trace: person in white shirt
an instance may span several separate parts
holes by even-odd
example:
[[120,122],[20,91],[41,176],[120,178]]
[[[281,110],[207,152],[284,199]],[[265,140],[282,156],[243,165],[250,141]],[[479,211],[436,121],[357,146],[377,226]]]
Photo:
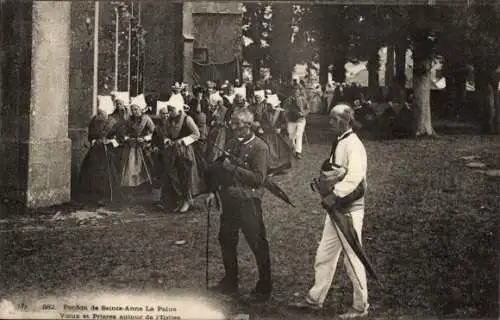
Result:
[[[349,277],[353,284],[353,304],[349,311],[339,316],[342,320],[366,316],[369,309],[366,274],[364,266],[346,241],[343,235],[338,233],[330,217],[326,215],[322,237],[316,253],[315,264],[315,283],[306,296],[303,302],[294,305],[298,307],[305,307],[313,309],[318,309],[322,308],[333,279],[340,254],[344,249],[344,263]],[[348,169],[344,178],[333,186],[332,191],[336,197],[343,198],[350,194],[363,182],[366,191],[367,156],[363,144],[353,131],[351,126],[354,119],[354,110],[346,104],[340,104],[333,107],[330,113],[330,123],[338,138],[332,146],[331,162]],[[352,216],[353,226],[360,240],[362,231],[364,212],[364,196],[346,206],[342,213]]]

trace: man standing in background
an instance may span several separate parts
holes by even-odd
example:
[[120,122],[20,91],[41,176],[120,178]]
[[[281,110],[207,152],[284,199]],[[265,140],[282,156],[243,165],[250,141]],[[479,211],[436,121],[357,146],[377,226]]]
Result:
[[287,127],[288,133],[292,143],[295,157],[298,159],[302,159],[302,147],[303,137],[305,129],[306,123],[306,117],[309,112],[309,108],[307,100],[300,87],[300,84],[295,84],[293,88],[293,95],[291,96],[285,101],[284,106],[288,122]]

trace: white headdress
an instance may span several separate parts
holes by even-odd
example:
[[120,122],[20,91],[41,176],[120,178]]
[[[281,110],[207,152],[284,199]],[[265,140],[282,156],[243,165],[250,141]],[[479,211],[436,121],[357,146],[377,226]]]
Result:
[[218,100],[219,101],[221,101],[224,99],[220,96],[219,92],[214,92],[216,93],[212,93],[209,98],[209,104],[214,106],[217,105]]
[[129,105],[130,101],[130,95],[128,91],[115,91],[110,94],[114,95],[116,101],[117,100],[121,100],[125,105]]
[[276,94],[274,94],[269,96],[268,96],[266,101],[273,107],[277,107],[281,102]]
[[136,105],[142,110],[146,109],[147,105],[144,94],[141,94],[137,96],[132,98],[131,101],[131,105]]
[[112,99],[110,95],[98,95],[98,109],[100,109],[104,111],[107,115],[112,114],[115,108]]
[[183,111],[184,109],[184,101],[180,95],[172,95],[168,101],[167,102],[167,106],[171,106],[175,108],[175,110],[179,111]]
[[170,87],[173,89],[182,90],[183,88],[183,83],[176,82]]
[[258,96],[262,98],[265,98],[265,91],[263,90],[257,90],[259,91],[255,91],[254,94],[256,96]]

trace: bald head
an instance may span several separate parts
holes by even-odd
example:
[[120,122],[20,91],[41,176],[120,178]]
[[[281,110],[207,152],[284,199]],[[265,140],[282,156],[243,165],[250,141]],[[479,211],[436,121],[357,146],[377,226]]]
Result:
[[331,109],[330,113],[330,117],[338,117],[339,119],[348,123],[351,123],[354,119],[354,115],[355,113],[353,109],[349,106],[345,104],[338,104]]
[[334,130],[341,133],[351,128],[354,118],[355,113],[353,109],[349,106],[345,104],[338,104],[331,109],[330,114],[330,122],[332,125]]

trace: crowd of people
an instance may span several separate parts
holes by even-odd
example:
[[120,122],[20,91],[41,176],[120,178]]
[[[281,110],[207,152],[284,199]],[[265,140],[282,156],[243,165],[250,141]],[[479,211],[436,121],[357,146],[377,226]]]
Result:
[[225,145],[235,135],[230,126],[231,116],[236,110],[248,109],[253,115],[252,131],[268,145],[268,166],[266,174],[271,176],[284,173],[291,168],[293,157],[301,159],[302,142],[309,106],[303,85],[295,84],[289,97],[280,97],[269,89],[253,90],[239,83],[238,79],[232,83],[226,81],[219,85],[212,81],[207,82],[205,86],[196,86],[191,94],[184,83],[172,84],[172,92],[166,101],[158,100],[153,106],[142,94],[132,99],[118,91],[110,96],[100,96],[97,113],[90,122],[88,138],[90,147],[81,167],[77,189],[77,195],[80,200],[100,203],[121,201],[131,196],[137,188],[149,190],[161,187],[161,202],[157,205],[168,211],[185,212],[190,209],[194,197],[208,192],[209,166],[225,156]]
[[[280,97],[270,89],[250,90],[237,82],[232,84],[227,81],[218,87],[214,82],[208,82],[205,87],[195,87],[192,95],[188,93],[184,84],[177,83],[172,86],[172,92],[167,101],[157,101],[156,106],[149,105],[143,95],[131,99],[129,105],[121,93],[99,97],[99,107],[89,126],[90,147],[82,164],[76,192],[82,201],[120,201],[138,188],[146,186],[146,190],[161,186],[161,200],[158,206],[166,211],[187,212],[195,196],[206,193],[206,204],[218,202],[221,210],[219,238],[225,275],[211,290],[226,295],[238,294],[239,283],[237,249],[240,229],[255,256],[258,272],[258,281],[249,296],[259,302],[269,299],[273,288],[270,253],[262,211],[262,199],[270,176],[284,172],[292,166],[292,156],[301,159],[302,137],[310,107],[303,85],[295,81],[290,97]],[[315,283],[301,302],[292,305],[301,308],[317,309],[322,307],[332,281],[340,253],[344,250],[348,257],[344,260],[354,288],[352,308],[340,317],[346,319],[365,316],[369,309],[365,267],[351,247],[344,245],[345,239],[331,214],[338,212],[352,220],[351,238],[360,240],[364,213],[364,194],[366,187],[366,150],[352,128],[355,118],[355,110],[346,104],[337,104],[329,110],[330,123],[338,138],[333,142],[330,156],[321,167],[321,177],[326,177],[320,191],[323,206],[327,211],[322,239],[317,250],[315,265]],[[328,178],[338,168],[345,168],[345,175],[334,181]]]

